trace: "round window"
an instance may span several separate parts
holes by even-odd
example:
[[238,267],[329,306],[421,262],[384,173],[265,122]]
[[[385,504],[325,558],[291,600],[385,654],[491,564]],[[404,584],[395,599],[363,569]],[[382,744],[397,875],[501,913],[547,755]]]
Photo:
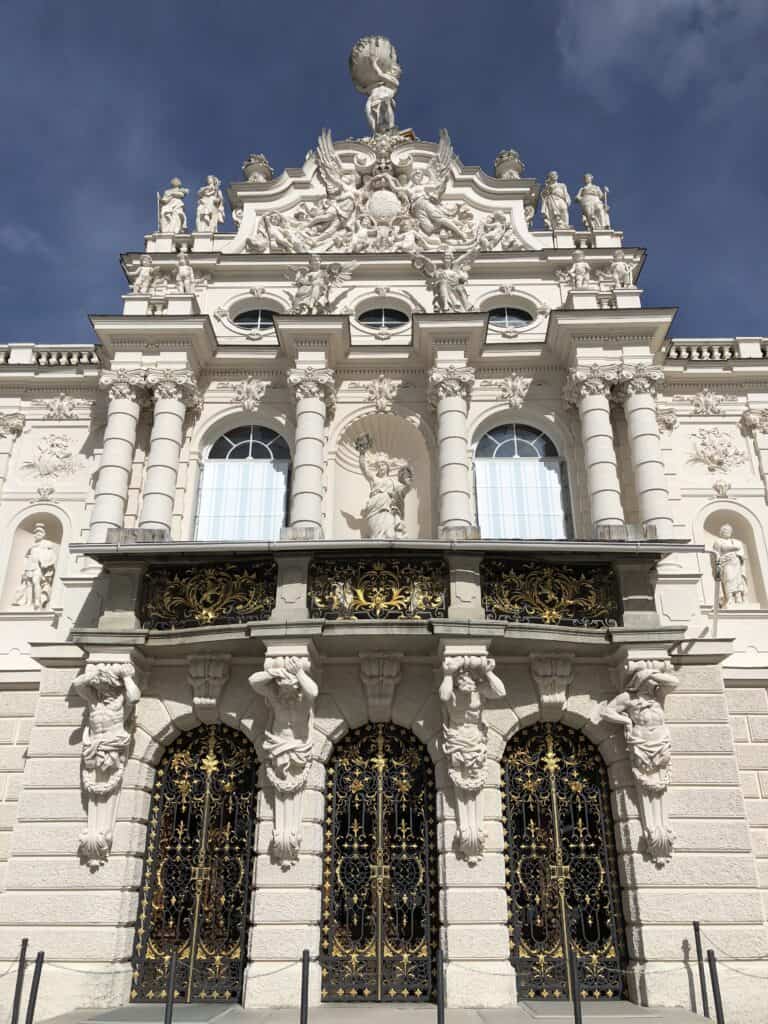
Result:
[[241,328],[251,330],[268,330],[273,328],[273,313],[271,310],[260,308],[245,310],[237,315],[233,318],[233,323]]
[[410,321],[408,315],[398,310],[390,308],[376,308],[361,313],[358,318],[359,322],[366,326],[381,330],[394,330],[407,324]]
[[533,317],[526,311],[522,309],[513,307],[498,307],[489,311],[489,322],[492,326],[504,329],[517,328],[525,326],[533,321]]

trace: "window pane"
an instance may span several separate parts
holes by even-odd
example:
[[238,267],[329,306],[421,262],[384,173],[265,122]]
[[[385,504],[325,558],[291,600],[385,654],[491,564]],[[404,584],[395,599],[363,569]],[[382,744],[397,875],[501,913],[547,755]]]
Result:
[[482,537],[488,539],[563,539],[567,537],[566,519],[561,481],[559,460],[505,459],[477,459],[475,466],[478,521]]
[[495,327],[504,328],[513,328],[520,327],[532,322],[533,318],[528,312],[520,308],[508,307],[498,307],[489,311],[489,323]]
[[364,312],[359,315],[358,320],[367,326],[383,329],[394,329],[408,323],[409,319],[408,315],[398,310],[390,308],[375,308]]
[[273,312],[270,310],[259,308],[244,311],[234,317],[233,323],[240,327],[250,329],[270,329],[273,325]]
[[196,539],[211,541],[277,540],[284,522],[289,468],[289,463],[262,460],[238,462],[229,460],[222,462],[207,462],[203,468],[196,528]]

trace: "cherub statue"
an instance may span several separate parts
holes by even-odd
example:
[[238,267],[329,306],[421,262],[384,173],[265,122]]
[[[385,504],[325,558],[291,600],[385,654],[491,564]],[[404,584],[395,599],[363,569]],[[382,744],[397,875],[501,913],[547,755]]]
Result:
[[404,498],[412,486],[412,471],[409,465],[402,460],[372,452],[373,443],[370,435],[362,435],[353,444],[358,452],[360,468],[369,485],[370,491],[368,499],[361,512],[366,524],[366,537],[372,539],[397,539],[405,536],[404,510]]
[[413,266],[424,274],[427,288],[433,293],[433,312],[443,313],[448,312],[467,312],[470,307],[470,301],[466,285],[469,279],[469,271],[477,253],[473,248],[464,253],[454,256],[451,250],[446,250],[440,262],[434,262],[425,256],[419,256],[412,259]]
[[587,172],[584,176],[584,183],[575,195],[575,199],[581,206],[583,224],[588,231],[604,230],[610,230],[608,199],[609,188],[602,189],[593,182],[593,176]]
[[46,538],[46,527],[41,523],[36,523],[33,528],[33,542],[25,554],[20,583],[12,604],[17,607],[28,607],[35,611],[42,611],[46,609],[50,599],[57,558],[56,546]]
[[716,558],[715,566],[717,579],[720,583],[722,594],[720,598],[720,607],[727,609],[744,604],[747,584],[747,578],[745,570],[746,557],[743,543],[734,537],[732,524],[726,523],[720,529],[718,538],[712,543]]
[[207,175],[205,184],[197,191],[196,231],[200,233],[215,233],[219,225],[223,223],[225,218],[224,203],[220,179],[213,175]]
[[559,271],[558,274],[559,280],[573,289],[583,289],[594,287],[595,283],[592,278],[590,265],[586,260],[582,250],[578,249],[573,252],[571,265],[567,270]]
[[183,252],[179,254],[177,268],[175,277],[178,291],[187,294],[194,294],[195,277],[193,267],[190,265],[189,256]]
[[187,231],[187,220],[184,205],[184,197],[188,194],[189,190],[183,187],[180,179],[174,176],[170,183],[170,187],[158,196],[158,213],[159,231],[163,233],[178,234]]
[[541,208],[546,225],[551,230],[570,228],[569,221],[569,207],[571,199],[566,185],[558,180],[558,171],[550,171],[547,175],[545,183],[541,191]]
[[292,305],[293,314],[313,315],[330,313],[333,304],[330,299],[331,288],[348,280],[358,263],[334,263],[323,265],[319,257],[313,254],[309,258],[308,266],[297,269],[292,278],[296,286],[296,290]]
[[143,255],[140,259],[139,268],[133,280],[131,289],[134,294],[147,294],[151,291],[153,279],[155,273],[152,260],[149,255]]
[[607,270],[601,272],[600,278],[615,289],[634,288],[633,269],[636,263],[636,259],[628,256],[621,250],[615,250],[612,255],[612,261]]

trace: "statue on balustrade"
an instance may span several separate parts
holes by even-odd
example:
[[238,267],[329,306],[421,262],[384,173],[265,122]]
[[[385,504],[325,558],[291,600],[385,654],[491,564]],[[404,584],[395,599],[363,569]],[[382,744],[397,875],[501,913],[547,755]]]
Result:
[[404,508],[405,496],[411,488],[413,475],[411,468],[404,460],[372,452],[373,442],[369,435],[363,435],[353,443],[359,454],[360,468],[370,487],[369,497],[361,513],[364,520],[366,537],[372,539],[396,539],[405,537]]
[[584,183],[579,189],[575,196],[575,200],[580,204],[584,226],[588,231],[605,230],[610,230],[609,209],[607,199],[609,190],[601,188],[593,182],[593,175],[586,173],[584,177]]
[[33,529],[34,542],[26,552],[20,584],[13,601],[13,606],[30,608],[35,611],[44,611],[49,603],[57,558],[57,550],[55,545],[47,539],[45,526],[38,522]]
[[552,230],[569,228],[569,207],[571,199],[565,184],[559,181],[557,171],[550,171],[547,176],[546,181],[541,191],[541,209],[547,227]]
[[719,581],[721,593],[719,597],[721,608],[729,609],[744,604],[747,584],[747,577],[745,569],[746,557],[743,543],[733,536],[733,527],[727,523],[720,528],[718,539],[714,541],[713,547],[716,557],[716,577]]
[[176,234],[187,231],[187,220],[184,205],[184,198],[188,193],[188,189],[183,187],[180,179],[175,177],[170,181],[170,187],[158,196],[158,213],[159,229],[161,233]]
[[223,223],[225,218],[224,203],[220,179],[213,175],[207,175],[205,184],[197,191],[196,231],[200,233],[215,233],[219,225]]

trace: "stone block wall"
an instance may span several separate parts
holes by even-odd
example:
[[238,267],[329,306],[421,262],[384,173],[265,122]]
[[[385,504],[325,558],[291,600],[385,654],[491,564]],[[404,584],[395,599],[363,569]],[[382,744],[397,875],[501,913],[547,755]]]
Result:
[[24,770],[36,704],[38,697],[37,686],[30,684],[12,684],[2,683],[0,687],[0,892],[5,888],[5,878],[12,832],[16,826],[18,803],[24,781]]

